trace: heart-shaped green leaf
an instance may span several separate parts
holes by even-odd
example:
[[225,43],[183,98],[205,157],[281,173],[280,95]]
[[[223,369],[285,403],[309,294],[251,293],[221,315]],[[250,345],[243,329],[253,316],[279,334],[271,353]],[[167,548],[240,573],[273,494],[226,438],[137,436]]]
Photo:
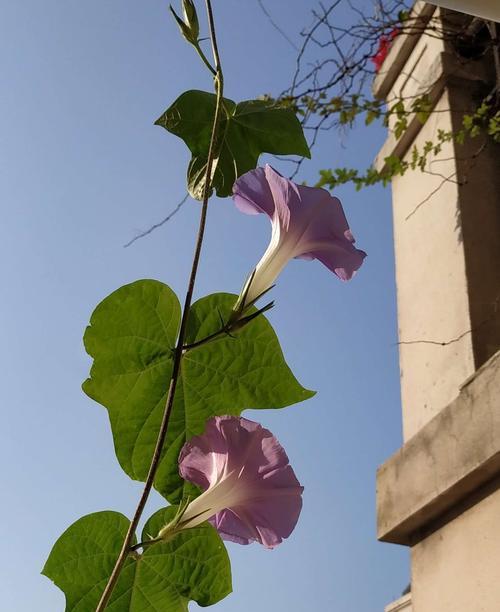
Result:
[[[134,479],[144,481],[147,475],[165,404],[172,366],[172,354],[179,318],[179,304],[172,291],[159,281],[141,280],[119,289],[106,298],[95,310],[84,338],[87,351],[94,359],[90,375],[83,386],[85,392],[108,409],[117,457],[124,471]],[[246,408],[280,408],[310,398],[314,393],[303,388],[295,378],[286,363],[274,331],[264,316],[259,316],[233,337],[226,336],[188,351],[184,355],[165,446],[155,480],[155,488],[173,503],[182,498],[184,483],[178,472],[178,455],[186,440],[204,431],[206,420],[215,415],[238,415]],[[200,300],[191,307],[186,343],[191,344],[221,329],[221,318],[226,321],[237,298],[229,294],[214,294]]]
[[[236,103],[229,99],[224,98],[222,118],[218,127],[212,185],[220,198],[231,195],[234,182],[238,177],[257,166],[259,156],[264,152],[272,154],[310,156],[310,152],[299,121],[291,109],[281,108],[274,103],[262,100],[253,100]],[[216,105],[216,95],[195,89],[182,94],[155,123],[183,139],[193,155],[188,170],[188,190],[195,199],[201,200],[204,186],[209,145]]]
[[[128,557],[106,610],[110,612],[187,612],[189,600],[194,600],[202,606],[213,605],[231,592],[231,573],[229,559],[225,548],[216,530],[206,523],[198,527],[181,532],[168,542],[155,544],[146,548],[141,555],[135,554]],[[67,529],[56,542],[44,567],[42,573],[49,578],[66,594],[66,612],[94,612],[118,556],[129,525],[129,520],[118,512],[104,511],[82,517]],[[149,534],[156,535],[161,527],[175,514],[175,508],[170,507],[154,514],[145,525],[143,532],[143,541],[150,539]]]

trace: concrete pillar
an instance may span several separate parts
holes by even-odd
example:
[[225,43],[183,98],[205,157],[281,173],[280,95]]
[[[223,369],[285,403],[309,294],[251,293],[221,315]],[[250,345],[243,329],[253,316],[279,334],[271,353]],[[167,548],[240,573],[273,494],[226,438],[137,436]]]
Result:
[[[430,156],[424,172],[417,168],[393,179],[392,183],[404,446],[378,470],[378,531],[381,540],[412,546],[412,595],[398,607],[416,612],[500,612],[500,579],[494,579],[500,565],[500,324],[500,148],[481,135],[460,145],[447,141],[436,155]],[[471,113],[496,84],[492,53],[480,54],[456,44],[455,31],[463,31],[473,19],[418,1],[413,8],[414,32],[398,36],[374,83],[374,94],[390,103],[402,97],[408,105],[415,96],[429,94],[434,111],[424,125],[414,116],[399,140],[391,133],[375,161],[378,169],[384,168],[387,157],[394,155],[410,161],[414,147],[421,151],[427,142],[437,143],[439,131],[459,130],[464,114]],[[423,32],[425,23],[434,27]],[[446,36],[435,35],[445,30]]]

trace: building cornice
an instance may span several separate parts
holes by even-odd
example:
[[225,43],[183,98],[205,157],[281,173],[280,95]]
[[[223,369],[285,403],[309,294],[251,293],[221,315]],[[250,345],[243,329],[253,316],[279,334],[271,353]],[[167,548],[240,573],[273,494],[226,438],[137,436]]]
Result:
[[413,544],[432,529],[432,523],[444,518],[448,512],[460,507],[460,503],[476,491],[494,481],[500,475],[500,412],[498,408],[500,393],[500,350],[464,383],[457,398],[447,406],[418,432],[404,444],[402,448],[377,470],[377,518],[378,538],[383,541],[407,545]]

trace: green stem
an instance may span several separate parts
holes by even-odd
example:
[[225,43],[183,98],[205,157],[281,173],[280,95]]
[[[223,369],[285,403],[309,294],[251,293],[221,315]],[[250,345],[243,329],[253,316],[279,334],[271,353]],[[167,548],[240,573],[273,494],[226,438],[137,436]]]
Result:
[[222,335],[230,335],[230,326],[223,326],[217,331],[197,341],[190,344],[186,344],[183,348],[185,352],[203,345],[216,339]]
[[274,306],[274,302],[270,302],[262,308],[246,316],[242,316],[242,313],[233,311],[234,318],[229,320],[226,324],[223,324],[221,328],[215,332],[193,343],[184,345],[183,350],[185,352],[203,345],[214,340],[223,335],[229,336],[232,338],[236,338],[230,334],[241,329],[253,320]]
[[206,57],[198,42],[196,43],[192,43],[199,56],[202,60],[205,65],[215,78],[217,76],[217,72],[210,63]]
[[131,551],[132,541],[153,485],[165,441],[174,400],[177,383],[179,377],[188,317],[192,299],[204,235],[208,205],[211,190],[212,172],[215,154],[217,131],[222,107],[223,85],[223,78],[215,31],[211,0],[205,0],[209,24],[210,38],[216,67],[215,84],[217,97],[216,106],[208,154],[202,205],[198,232],[188,286],[182,316],[179,334],[174,356],[174,362],[163,416],[144,489],[126,535],[120,552],[95,612],[103,612],[108,603],[126,560]]

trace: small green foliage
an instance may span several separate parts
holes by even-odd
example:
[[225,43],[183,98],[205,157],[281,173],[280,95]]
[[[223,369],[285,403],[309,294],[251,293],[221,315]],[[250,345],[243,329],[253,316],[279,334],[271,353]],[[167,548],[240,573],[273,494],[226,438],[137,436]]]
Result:
[[[249,100],[237,104],[231,100],[224,98],[224,114],[218,126],[215,160],[212,184],[219,197],[231,196],[233,183],[238,177],[257,166],[259,156],[264,152],[273,154],[311,156],[300,124],[293,110],[266,100]],[[202,91],[193,90],[183,93],[155,123],[183,139],[193,155],[188,170],[188,190],[195,199],[202,199],[211,131],[216,104],[216,95]]]
[[[444,144],[453,141],[459,144],[463,144],[467,138],[475,138],[481,134],[490,136],[494,142],[500,142],[500,111],[496,110],[492,100],[486,98],[472,114],[467,114],[463,117],[462,128],[456,131],[437,129],[437,137],[435,141],[426,141],[420,149],[415,146],[411,149],[410,160],[405,160],[393,155],[386,157],[384,170],[380,172],[373,167],[369,167],[364,174],[356,169],[340,168],[319,170],[320,178],[316,185],[320,187],[326,186],[331,189],[346,183],[352,183],[357,190],[367,186],[381,183],[385,186],[396,176],[400,176],[410,169],[425,171],[431,155],[436,156],[441,152]],[[368,125],[378,118],[382,118],[384,124],[388,127],[390,117],[394,115],[396,119],[392,128],[396,138],[399,139],[407,128],[410,117],[414,114],[422,124],[426,122],[432,112],[433,107],[429,96],[425,94],[412,101],[408,109],[400,99],[384,112],[378,105],[379,101],[373,106],[369,106],[369,100],[365,100],[361,106],[366,113],[365,124]],[[345,101],[337,97],[334,104],[340,113],[345,112]],[[347,113],[344,117],[350,117]]]
[[430,115],[432,111],[432,103],[428,95],[424,95],[417,98],[412,102],[411,107],[411,112],[416,114],[417,117],[421,124],[425,124]]
[[285,96],[276,100],[268,95],[263,96],[263,99],[284,107],[293,109],[296,114],[303,116],[313,113],[317,114],[322,117],[330,117],[333,115],[338,115],[338,123],[342,125],[348,125],[352,127],[357,117],[362,114],[366,114],[365,120],[365,124],[369,125],[373,120],[378,119],[386,115],[388,111],[384,111],[382,100],[364,99],[358,94],[352,94],[344,99],[337,96],[327,99],[325,92],[322,92],[315,97],[306,94],[299,99],[297,99],[292,96]]
[[[167,542],[158,543],[146,548],[142,554],[131,554],[126,561],[107,608],[111,612],[187,612],[190,599],[202,606],[215,604],[231,592],[231,571],[227,552],[215,529],[206,523],[198,527],[183,531]],[[130,521],[118,512],[104,511],[82,517],[67,529],[56,542],[44,567],[42,573],[54,582],[66,595],[66,612],[94,612],[121,549]],[[170,507],[154,514],[145,525],[141,541],[148,541],[175,513],[175,507]]]
[[380,111],[376,110],[368,110],[366,114],[365,121],[365,125],[370,125],[374,120],[379,118],[380,116]]
[[396,116],[396,120],[393,127],[393,132],[398,140],[406,130],[408,126],[408,114],[405,108],[404,102],[402,100],[398,100],[390,109],[385,118],[386,125],[389,125],[389,118],[392,114]]
[[500,111],[499,111],[489,119],[488,126],[488,134],[492,136],[495,142],[500,142]]
[[[166,401],[173,361],[172,352],[178,331],[180,307],[175,294],[164,284],[151,280],[141,280],[118,289],[96,307],[84,337],[85,347],[94,360],[90,375],[83,385],[84,392],[108,409],[117,457],[123,469],[132,479],[145,481]],[[178,455],[186,440],[203,432],[207,420],[214,415],[238,415],[246,408],[280,408],[310,398],[314,393],[303,388],[297,381],[285,362],[277,337],[265,317],[260,315],[233,337],[224,335],[219,339],[187,351],[184,356],[165,445],[155,481],[155,488],[170,501],[177,502],[183,495],[185,485],[178,472]],[[229,294],[214,294],[198,301],[191,307],[186,339],[186,346],[203,339],[221,328],[221,320],[227,321],[237,297]]]
[[399,158],[399,157],[395,155],[391,155],[384,158],[384,160],[387,168],[390,175],[393,176],[399,175],[403,175],[407,168],[407,163]]
[[465,138],[466,134],[465,130],[461,130],[457,132],[455,136],[455,140],[458,144],[463,145],[465,141]]
[[[492,115],[492,105],[485,101],[483,101],[473,114],[469,115],[470,114],[465,115],[463,119],[463,128],[471,138],[475,138],[485,131],[490,135],[494,135],[495,131],[496,119],[498,113]],[[493,133],[489,131],[493,120]]]

